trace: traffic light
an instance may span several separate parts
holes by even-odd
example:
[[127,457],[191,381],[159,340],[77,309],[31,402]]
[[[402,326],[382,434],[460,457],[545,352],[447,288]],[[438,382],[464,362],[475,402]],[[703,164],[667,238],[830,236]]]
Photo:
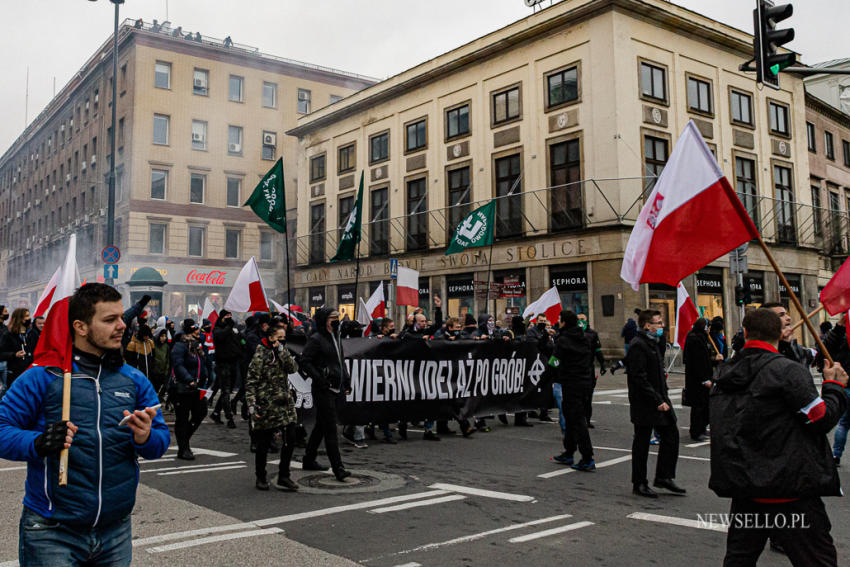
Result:
[[777,90],[779,89],[779,75],[780,71],[796,62],[796,55],[792,53],[777,53],[778,48],[792,41],[796,35],[793,28],[776,30],[776,25],[780,22],[789,18],[793,13],[793,6],[789,4],[775,6],[771,0],[758,0],[757,7],[754,11],[754,56],[758,82]]
[[735,301],[737,305],[746,305],[745,296],[745,288],[741,285],[736,285],[735,290]]

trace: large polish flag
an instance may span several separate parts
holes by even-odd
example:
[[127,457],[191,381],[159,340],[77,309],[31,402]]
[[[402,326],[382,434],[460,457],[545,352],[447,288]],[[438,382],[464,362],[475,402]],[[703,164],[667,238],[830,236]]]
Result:
[[671,156],[639,216],[630,236],[622,264],[621,277],[637,290],[641,283],[664,283],[674,287],[684,278],[744,243],[758,237],[758,231],[710,151],[693,121],[689,121],[677,142]]
[[214,327],[218,318],[218,314],[209,298],[206,298],[201,315],[202,322],[205,319],[209,320],[212,326]]
[[60,278],[62,273],[62,265],[54,272],[38,301],[37,306],[33,314],[33,318],[45,316],[52,304],[52,299],[54,295]]
[[415,306],[419,306],[419,272],[415,270],[399,266],[397,277],[397,297],[396,301],[397,305]]
[[[371,329],[371,324],[374,319],[385,317],[385,311],[386,305],[383,288],[383,282],[381,282],[377,288],[365,303],[360,297],[360,309],[357,316],[358,323],[365,325],[364,336],[369,336]],[[418,288],[417,290],[417,298],[418,296]]]
[[687,291],[681,282],[677,286],[676,334],[674,346],[684,347],[685,342],[687,335],[699,317],[699,313]]
[[555,286],[543,293],[539,299],[527,306],[523,313],[523,319],[535,319],[540,315],[545,315],[549,323],[554,323],[558,321],[562,307],[560,296],[557,287]]
[[820,294],[820,301],[830,316],[850,311],[850,259],[847,259],[840,267],[823,289]]
[[76,261],[76,234],[71,234],[65,260],[60,269],[56,284],[46,310],[47,316],[43,329],[34,354],[33,366],[52,367],[60,367],[64,373],[72,372],[72,339],[68,319],[68,308],[69,300],[76,288],[80,286],[80,278]]
[[272,299],[269,300],[271,304],[277,312],[281,314],[286,315],[291,322],[293,327],[302,325],[303,323],[296,314],[297,313],[294,309],[290,309],[290,304],[283,305],[279,303]]
[[264,312],[269,312],[269,301],[260,277],[259,270],[253,255],[240,272],[232,289],[224,305],[227,310],[241,313],[257,311]]

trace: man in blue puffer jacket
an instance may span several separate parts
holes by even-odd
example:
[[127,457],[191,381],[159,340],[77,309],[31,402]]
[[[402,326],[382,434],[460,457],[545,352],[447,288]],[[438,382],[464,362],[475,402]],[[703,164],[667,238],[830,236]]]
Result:
[[[27,462],[28,469],[23,511],[20,523],[19,565],[130,565],[132,550],[131,521],[139,475],[137,458],[158,459],[169,446],[170,435],[161,413],[150,407],[159,403],[155,391],[142,373],[123,363],[120,351],[121,339],[125,327],[120,293],[105,284],[93,283],[80,287],[69,300],[68,313],[73,341],[73,370],[71,392],[70,421],[61,421],[63,375],[59,368],[33,366],[21,375],[0,403],[0,458]],[[68,485],[58,486],[59,452],[69,447]],[[131,416],[125,427],[118,424],[125,416]]]

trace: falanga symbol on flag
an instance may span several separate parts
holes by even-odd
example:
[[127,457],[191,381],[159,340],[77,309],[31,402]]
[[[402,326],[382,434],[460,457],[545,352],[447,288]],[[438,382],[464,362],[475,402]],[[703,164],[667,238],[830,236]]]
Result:
[[463,219],[457,227],[454,235],[445,255],[461,252],[468,248],[492,245],[494,235],[495,201],[491,202],[473,211]]

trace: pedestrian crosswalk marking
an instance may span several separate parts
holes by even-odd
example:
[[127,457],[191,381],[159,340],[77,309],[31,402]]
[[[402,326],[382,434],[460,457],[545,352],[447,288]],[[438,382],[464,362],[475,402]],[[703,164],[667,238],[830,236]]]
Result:
[[440,504],[453,501],[466,499],[466,496],[456,494],[446,496],[424,500],[415,501],[386,507],[377,508],[367,511],[370,513],[380,514],[385,513],[406,510],[412,508]]
[[[566,466],[565,468],[538,475],[538,478],[542,478],[547,479],[575,472],[576,470]],[[624,462],[631,460],[631,455],[628,455],[605,461],[596,464],[596,469],[603,468]]]
[[283,530],[279,528],[268,528],[266,529],[259,529],[212,536],[195,540],[174,543],[162,546],[155,547],[145,550],[149,553],[159,553],[192,547],[229,540],[283,533]]
[[534,497],[530,496],[494,491],[462,486],[451,484],[437,483],[429,486],[429,488],[449,491],[469,495],[486,497],[504,500],[520,502],[529,502],[534,500]]
[[508,539],[509,543],[521,543],[567,532],[586,527],[594,524],[593,522],[585,521],[549,529]]
[[635,512],[627,516],[627,518],[667,524],[712,531],[727,532],[727,527],[719,524],[709,524],[695,520],[670,516],[666,516],[641,512]]

